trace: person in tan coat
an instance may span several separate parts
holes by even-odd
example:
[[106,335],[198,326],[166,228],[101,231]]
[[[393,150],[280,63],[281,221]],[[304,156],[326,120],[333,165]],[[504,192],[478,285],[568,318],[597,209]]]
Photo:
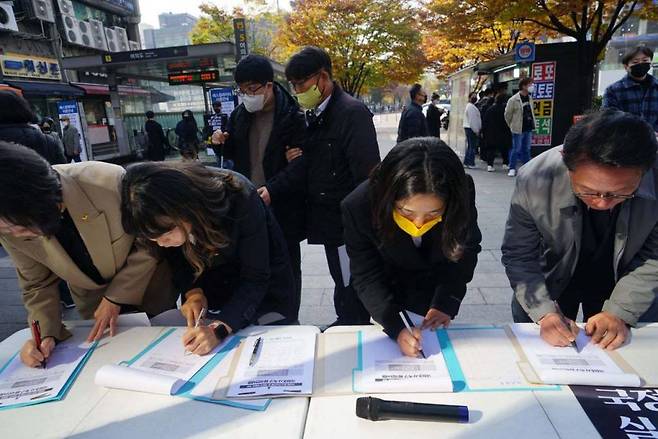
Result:
[[88,336],[89,340],[99,340],[108,328],[111,337],[115,332],[116,320],[122,309],[139,309],[155,315],[176,305],[168,266],[147,250],[136,248],[133,236],[126,233],[122,226],[120,184],[125,171],[120,166],[98,162],[90,162],[51,166],[35,152],[21,145],[0,142],[0,243],[14,261],[29,321],[39,320],[43,342],[38,348],[31,339],[21,349],[21,361],[30,366],[36,366],[49,355],[56,343],[71,336],[62,322],[57,284],[62,279],[68,284],[81,317],[97,321]]

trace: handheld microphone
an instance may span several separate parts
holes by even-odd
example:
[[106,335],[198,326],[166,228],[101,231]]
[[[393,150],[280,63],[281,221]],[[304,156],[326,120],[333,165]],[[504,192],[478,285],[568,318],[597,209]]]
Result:
[[395,420],[436,421],[468,423],[469,419],[469,414],[468,407],[464,406],[420,403],[396,401],[389,401],[371,397],[359,397],[356,402],[356,415],[361,418],[374,421],[385,420]]

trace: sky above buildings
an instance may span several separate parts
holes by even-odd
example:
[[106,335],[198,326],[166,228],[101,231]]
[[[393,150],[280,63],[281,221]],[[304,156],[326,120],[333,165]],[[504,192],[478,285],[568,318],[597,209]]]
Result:
[[[244,5],[243,0],[146,0],[140,0],[141,18],[141,22],[155,27],[159,27],[158,15],[162,13],[188,13],[195,16],[200,16],[199,6],[203,3],[212,3],[220,5],[226,9],[231,9],[236,6]],[[279,0],[279,6],[284,9],[290,9],[290,4],[289,0]],[[273,9],[276,7],[276,0],[267,0]]]

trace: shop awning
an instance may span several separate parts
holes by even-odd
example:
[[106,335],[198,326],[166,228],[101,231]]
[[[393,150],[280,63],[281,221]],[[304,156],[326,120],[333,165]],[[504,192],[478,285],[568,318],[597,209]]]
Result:
[[22,96],[22,92],[20,89],[11,87],[8,85],[4,84],[0,84],[0,91],[4,90],[11,91],[12,91]]
[[[109,86],[102,84],[80,83],[73,82],[70,84],[83,90],[86,95],[109,95]],[[139,96],[147,96],[151,94],[151,92],[140,87],[119,85],[118,90],[120,95]]]
[[14,81],[4,80],[9,86],[20,89],[25,96],[47,96],[70,97],[79,97],[84,95],[83,91],[70,85],[59,82],[35,81]]

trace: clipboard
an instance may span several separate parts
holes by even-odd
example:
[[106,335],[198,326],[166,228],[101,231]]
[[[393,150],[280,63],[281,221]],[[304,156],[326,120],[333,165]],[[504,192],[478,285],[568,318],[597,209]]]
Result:
[[[175,393],[174,396],[182,397],[205,402],[229,406],[244,409],[258,411],[265,411],[270,404],[270,400],[264,401],[259,400],[251,401],[238,401],[226,399],[226,394],[227,386],[223,387],[224,393],[215,391],[211,396],[203,396],[195,395],[193,391],[197,385],[203,381],[217,367],[225,360],[230,362],[229,372],[226,376],[222,376],[215,386],[216,389],[225,380],[230,380],[235,368],[239,354],[239,348],[243,345],[239,342],[244,338],[239,336],[233,336],[231,340],[224,346]],[[170,328],[163,333],[136,355],[130,359],[119,363],[127,366],[131,365],[169,336],[177,328]]]
[[[356,332],[336,332],[319,334],[316,343],[316,361],[313,396],[335,396],[360,394],[354,387],[354,372],[363,369],[362,352],[362,331],[382,331],[381,327],[375,325]],[[527,380],[527,385],[511,387],[471,388],[468,383],[468,378],[465,374],[459,361],[458,353],[449,337],[450,331],[456,331],[478,329],[486,329],[504,332],[505,328],[493,326],[471,326],[458,328],[438,329],[436,333],[453,385],[453,392],[530,391],[553,391],[560,390],[561,386],[551,385],[537,385]]]
[[[50,402],[62,400],[66,395],[96,348],[99,342],[95,340],[90,346],[88,350],[82,358],[77,366],[70,375],[64,386],[61,388],[59,393],[54,396],[29,402],[14,404],[12,405],[0,406],[0,411]],[[0,369],[1,374],[19,354],[21,352],[16,352]]]
[[[518,367],[529,382],[534,384],[545,385],[537,372],[530,363],[521,345],[512,330],[508,324],[505,328],[506,333],[513,345],[519,357]],[[628,374],[637,375],[640,379],[641,383],[641,387],[655,387],[655,384],[649,384],[646,379],[631,366],[622,356],[618,351],[613,351],[609,352],[605,351],[606,355],[619,367],[624,374]]]

